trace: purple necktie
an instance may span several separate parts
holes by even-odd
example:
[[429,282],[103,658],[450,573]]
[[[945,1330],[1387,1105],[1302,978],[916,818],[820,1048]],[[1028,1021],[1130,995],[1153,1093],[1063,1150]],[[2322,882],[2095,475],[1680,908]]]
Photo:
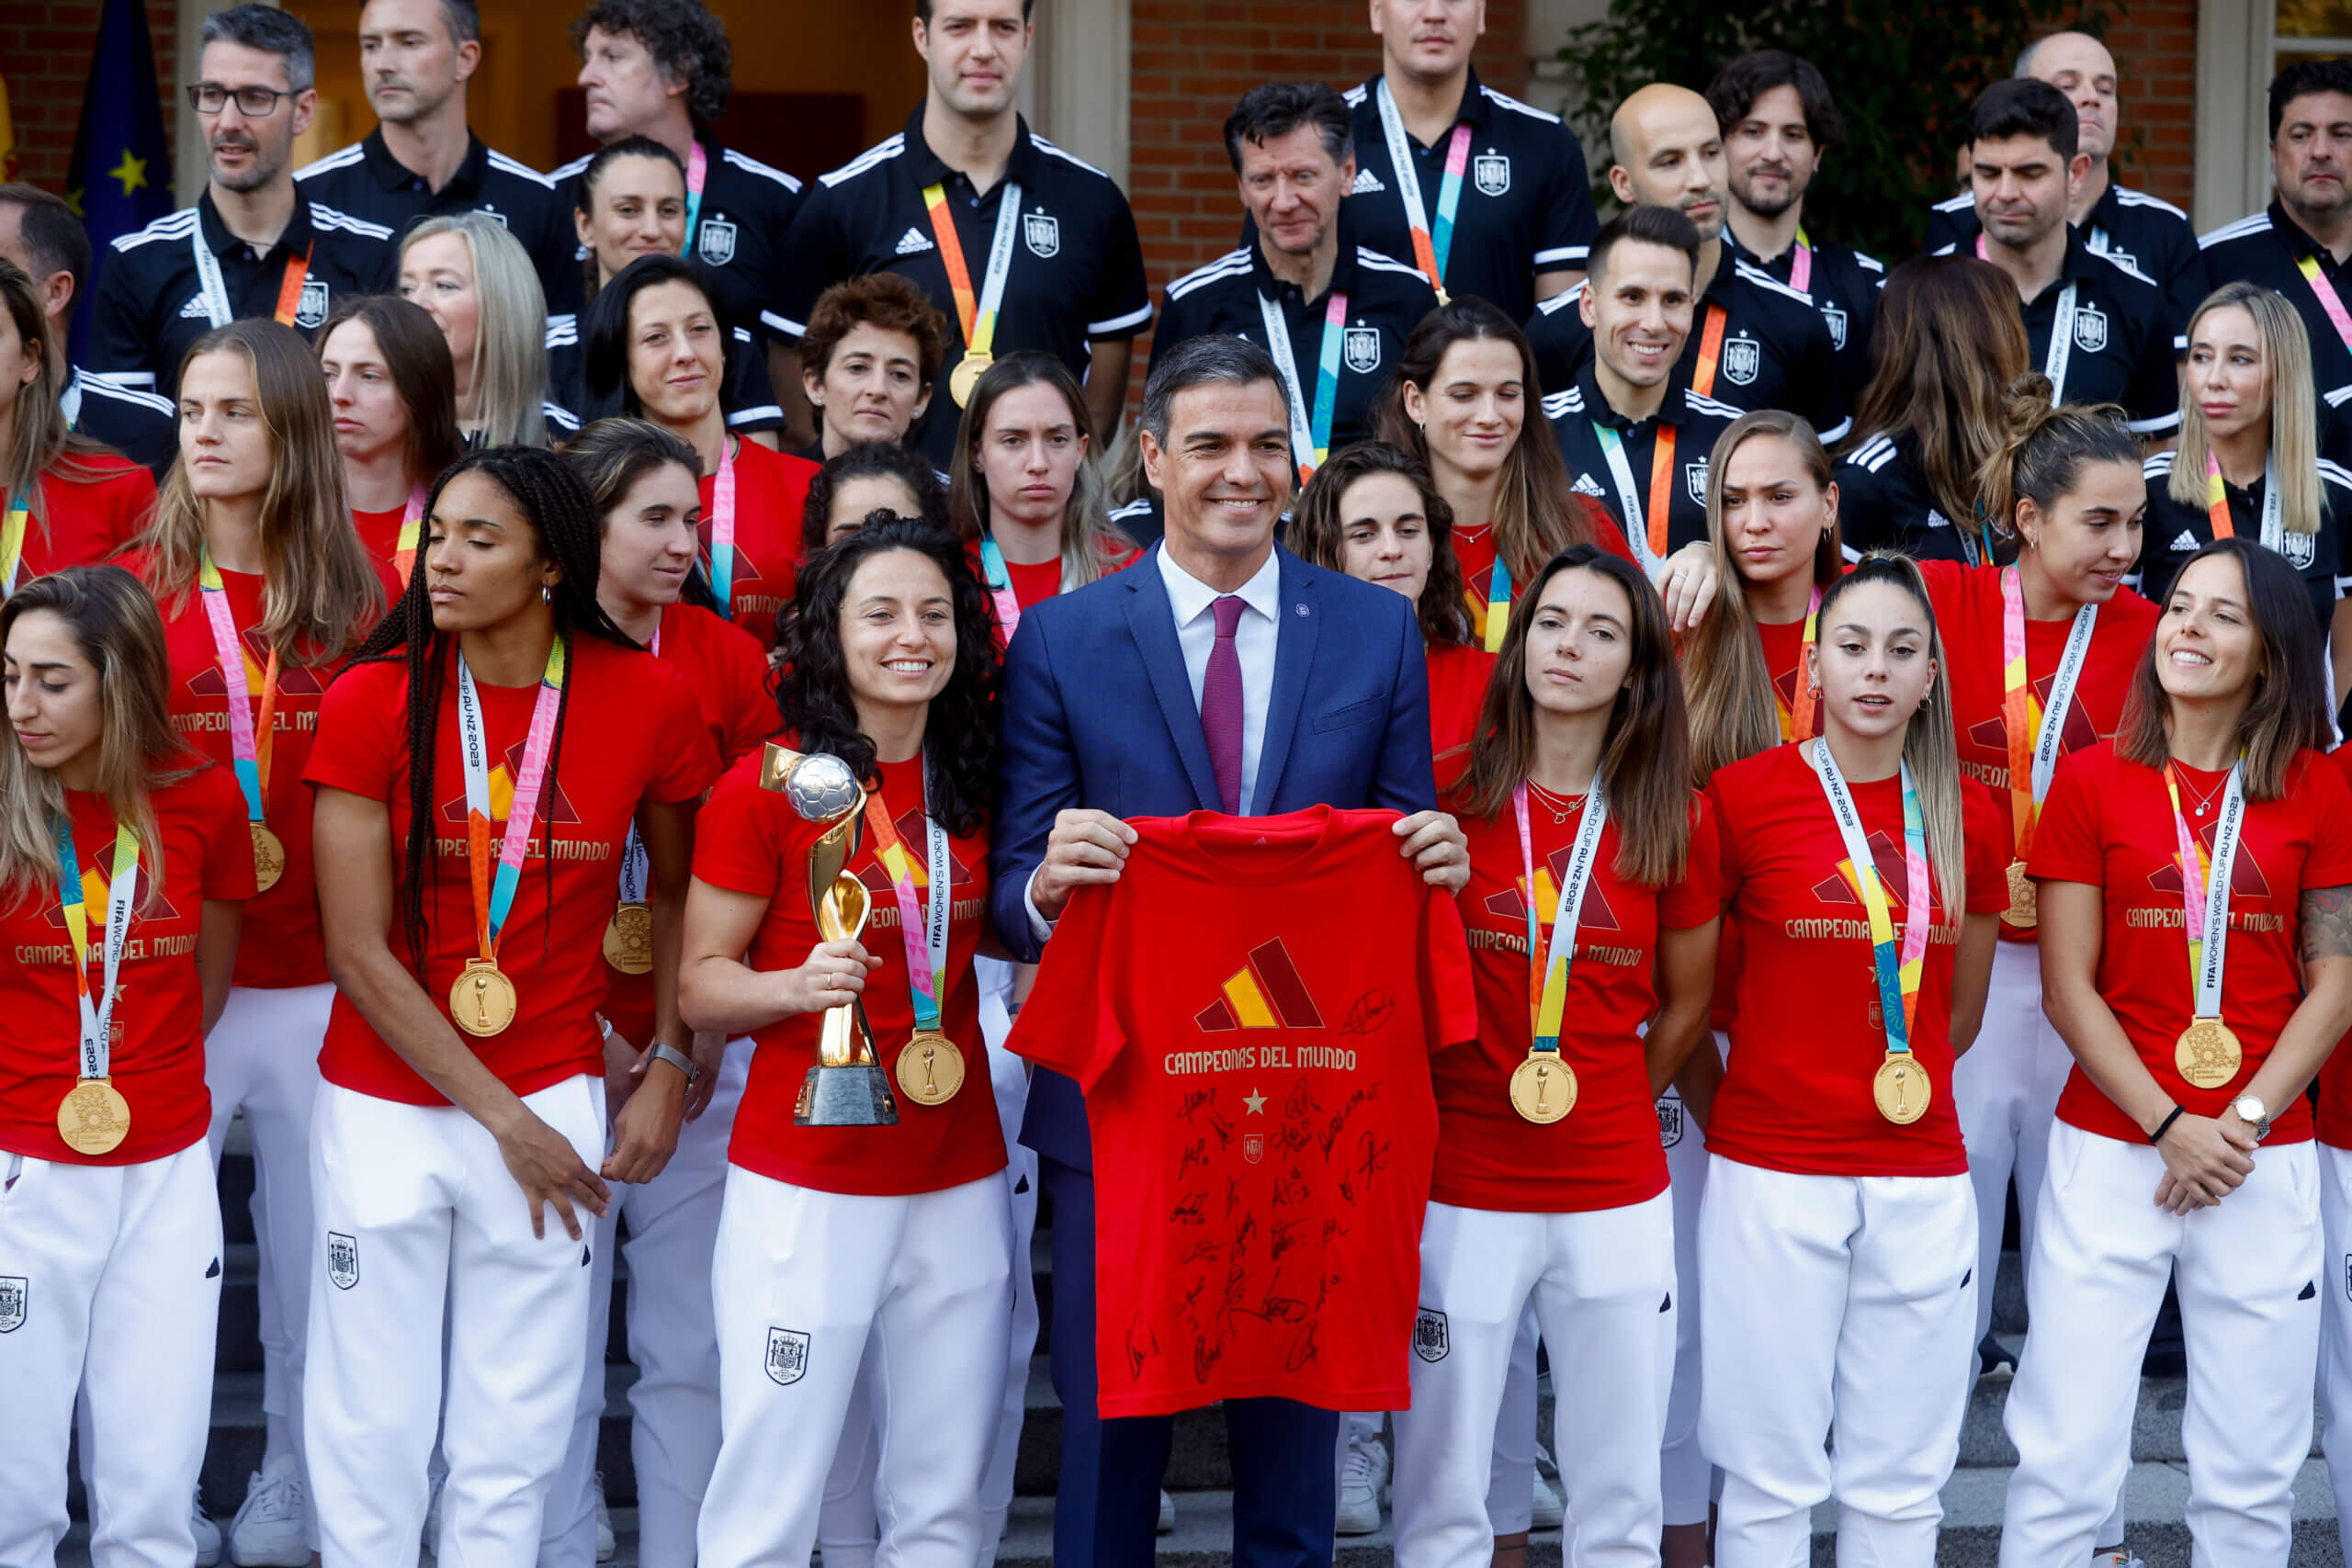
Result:
[[1223,809],[1227,814],[1239,814],[1243,746],[1243,691],[1235,630],[1247,605],[1241,597],[1227,595],[1215,600],[1216,637],[1205,670],[1201,698],[1201,721]]

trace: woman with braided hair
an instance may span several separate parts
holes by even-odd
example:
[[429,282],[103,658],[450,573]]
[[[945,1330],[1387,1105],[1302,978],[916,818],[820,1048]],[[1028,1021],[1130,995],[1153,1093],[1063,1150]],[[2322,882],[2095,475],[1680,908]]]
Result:
[[[338,988],[325,1037],[312,1134],[313,1195],[325,1251],[311,1292],[306,1435],[326,1556],[355,1564],[412,1559],[427,1507],[426,1466],[442,1405],[443,1306],[450,1307],[441,1555],[520,1562],[537,1556],[545,1498],[564,1452],[582,1373],[592,1261],[578,1208],[601,1215],[613,1181],[650,1180],[669,1159],[694,1072],[673,989],[695,801],[718,774],[718,759],[693,694],[673,670],[639,649],[599,604],[600,528],[591,495],[565,460],[536,448],[502,446],[461,458],[428,496],[421,570],[326,696],[304,780],[314,787],[316,853],[336,874],[322,909],[327,964]],[[600,1009],[605,994],[604,945],[619,906],[617,875],[632,821],[643,841],[654,974],[653,1060],[618,1118],[607,1159]]]

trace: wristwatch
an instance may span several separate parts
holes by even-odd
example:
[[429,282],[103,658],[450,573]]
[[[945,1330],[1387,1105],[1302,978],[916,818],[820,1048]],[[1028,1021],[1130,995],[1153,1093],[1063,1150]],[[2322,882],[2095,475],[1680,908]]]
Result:
[[700,1069],[689,1055],[665,1043],[657,1043],[652,1047],[651,1057],[653,1061],[664,1062],[684,1073],[690,1089],[698,1077]]
[[2252,1129],[2257,1143],[2266,1138],[2270,1130],[2270,1117],[2263,1101],[2257,1097],[2249,1093],[2238,1096],[2232,1103],[2231,1109]]

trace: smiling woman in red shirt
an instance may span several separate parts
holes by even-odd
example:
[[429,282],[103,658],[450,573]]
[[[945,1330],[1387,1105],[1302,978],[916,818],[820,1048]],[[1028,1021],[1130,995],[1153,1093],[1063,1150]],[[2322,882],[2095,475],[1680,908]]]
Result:
[[[758,1043],[735,1128],[713,1273],[720,1351],[724,1438],[702,1510],[698,1557],[711,1568],[807,1558],[836,1457],[854,1467],[865,1443],[842,1437],[866,1358],[881,1440],[878,1495],[891,1499],[881,1548],[885,1559],[911,1553],[918,1540],[942,1562],[975,1562],[983,1551],[981,1475],[1001,1405],[1013,1296],[1004,1142],[987,1082],[972,958],[984,929],[988,800],[993,788],[995,648],[986,598],[957,542],[922,524],[895,522],[863,529],[812,558],[785,624],[779,705],[797,756],[788,792],[763,787],[763,759],[748,757],[723,779],[704,813],[689,907],[683,991],[689,1021]],[[857,1125],[826,1111],[843,1084],[857,1096]],[[835,1064],[870,1030],[872,1069]],[[811,881],[827,889],[823,926],[811,905]]]
[[[326,1555],[371,1562],[413,1547],[426,1516],[425,1464],[446,1406],[440,1556],[466,1550],[526,1562],[537,1552],[543,1501],[566,1447],[581,1382],[592,1258],[575,1207],[602,1212],[611,1180],[650,1180],[669,1158],[693,1070],[684,1031],[657,1006],[655,1057],[605,1140],[599,1010],[605,994],[604,943],[618,905],[618,870],[632,823],[645,846],[654,973],[674,964],[691,851],[691,807],[717,773],[717,759],[695,698],[673,669],[636,647],[598,604],[598,523],[587,491],[563,460],[541,449],[509,446],[462,458],[428,497],[424,569],[326,696],[305,779],[316,791],[316,852],[336,878],[322,907],[328,964],[336,983],[313,1122],[313,1195],[326,1255],[312,1278],[305,1431]],[[441,1384],[445,1301],[458,1308],[449,1320],[447,1400]]]
[[205,1134],[204,1040],[227,996],[243,902],[254,892],[252,849],[234,782],[179,743],[165,715],[165,636],[145,591],[120,569],[94,566],[35,579],[0,606],[0,676],[9,720],[0,754],[0,1383],[8,1393],[0,1428],[0,1541],[11,1559],[48,1562],[67,1529],[67,1457],[78,1395],[87,1397],[84,1469],[94,1497],[94,1551],[105,1559],[187,1563],[196,1555],[189,1506],[209,1438],[222,1230]]
[[447,341],[420,306],[389,296],[360,296],[344,300],[330,315],[314,340],[334,416],[334,435],[354,524],[371,558],[389,563],[397,592],[406,587],[419,552],[425,494],[433,479],[463,453],[456,415],[455,374]]
[[73,431],[60,403],[73,369],[51,346],[41,299],[28,276],[12,264],[0,258],[0,599],[41,573],[100,559],[137,533],[154,497],[154,479],[145,468]]
[[1976,1278],[1974,1200],[1950,1089],[1953,1061],[1976,1033],[2005,888],[2006,840],[1988,792],[1959,773],[1939,626],[1917,566],[1900,556],[1871,555],[1824,592],[1809,671],[1824,733],[1720,768],[1707,788],[1721,836],[1727,913],[1742,944],[1727,1063],[1708,1124],[1710,1162],[1700,1217],[1702,1451],[1725,1472],[1716,1546],[1724,1562],[1785,1562],[1803,1556],[1814,1506],[1834,1495],[1862,1554],[1913,1568],[1932,1562],[1942,1485],[1954,1467],[1966,1398]]
[[1481,1021],[1477,1044],[1447,1059],[1436,1075],[1440,1137],[1422,1244],[1411,1409],[1397,1413],[1396,1553],[1400,1565],[1455,1563],[1496,1551],[1487,1507],[1491,1449],[1521,1318],[1532,1303],[1554,1354],[1555,1450],[1581,1553],[1653,1551],[1661,1525],[1658,1461],[1676,1343],[1673,1219],[1652,1102],[1707,1027],[1719,904],[1713,825],[1690,790],[1686,719],[1665,608],[1634,565],[1586,544],[1564,552],[1527,586],[1500,651],[1463,795],[1472,875],[1458,899],[1470,936]]
[[2198,1561],[2278,1567],[2289,1560],[2292,1483],[2310,1449],[2322,1309],[2316,1296],[2339,1285],[2324,1255],[2319,1171],[2304,1089],[2352,1021],[2352,795],[2317,750],[2330,738],[2320,634],[2293,567],[2256,541],[2236,536],[2205,546],[2175,578],[2118,736],[2062,762],[2037,832],[2030,870],[2039,885],[2043,1007],[2076,1061],[2058,1106],[2026,1286],[2032,1326],[2004,1420],[2021,1459],[2007,1495],[2003,1556],[2037,1563],[2079,1560],[2120,1492],[2143,1349],[2169,1280],[2177,1282],[2192,1377],[2181,1427],[2194,1498],[2188,1518]]

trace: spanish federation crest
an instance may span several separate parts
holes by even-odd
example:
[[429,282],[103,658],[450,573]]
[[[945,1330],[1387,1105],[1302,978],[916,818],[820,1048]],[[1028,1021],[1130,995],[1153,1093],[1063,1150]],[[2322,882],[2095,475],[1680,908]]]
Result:
[[738,230],[734,222],[718,219],[709,219],[700,224],[697,249],[701,259],[714,265],[724,265],[730,262],[736,251]]
[[1244,1135],[1242,1143],[1243,1156],[1248,1163],[1255,1165],[1262,1162],[1265,1146],[1265,1137],[1263,1134],[1251,1133]]
[[1448,1321],[1444,1314],[1434,1309],[1421,1308],[1418,1313],[1413,1330],[1412,1346],[1415,1353],[1426,1362],[1434,1363],[1444,1360],[1450,1349]]
[[1682,1140],[1684,1129],[1684,1105],[1679,1095],[1669,1095],[1657,1100],[1655,1106],[1662,1147],[1671,1149]]
[[1723,344],[1721,367],[1724,377],[1736,385],[1747,386],[1755,381],[1760,370],[1760,344],[1744,332]]
[[1841,352],[1848,342],[1849,319],[1848,312],[1842,309],[1825,305],[1821,312],[1828,327],[1835,347]]
[[1696,462],[1685,467],[1686,487],[1692,502],[1704,506],[1709,469],[1709,457],[1702,454]]
[[2104,351],[2109,340],[2109,321],[2107,316],[2095,306],[2086,305],[2076,310],[2074,321],[2074,335],[2075,346],[2087,354]]
[[1477,189],[1487,197],[1500,197],[1510,190],[1511,176],[1510,162],[1507,155],[1490,152],[1479,155],[1474,160],[1473,177]]
[[330,1281],[339,1289],[349,1291],[356,1285],[359,1276],[356,1238],[349,1235],[329,1232],[326,1237],[325,1258]]
[[307,329],[314,329],[323,322],[330,310],[329,287],[324,280],[314,276],[306,276],[302,284],[295,317],[297,324]]
[[2301,534],[2290,529],[2282,532],[2278,552],[2291,565],[2299,570],[2307,570],[2315,559],[2316,535],[2312,534]]
[[1370,373],[1379,367],[1382,358],[1380,337],[1376,328],[1370,326],[1351,326],[1346,330],[1343,342],[1343,357],[1348,369],[1360,374]]
[[788,1386],[801,1380],[807,1370],[810,1340],[808,1333],[772,1326],[769,1330],[763,1368],[771,1380],[779,1385]]
[[26,1320],[28,1294],[28,1281],[26,1277],[0,1276],[0,1334],[10,1333],[20,1327]]
[[1024,241],[1029,250],[1040,259],[1051,258],[1058,254],[1060,240],[1057,217],[1050,214],[1039,212],[1024,215],[1023,228]]

